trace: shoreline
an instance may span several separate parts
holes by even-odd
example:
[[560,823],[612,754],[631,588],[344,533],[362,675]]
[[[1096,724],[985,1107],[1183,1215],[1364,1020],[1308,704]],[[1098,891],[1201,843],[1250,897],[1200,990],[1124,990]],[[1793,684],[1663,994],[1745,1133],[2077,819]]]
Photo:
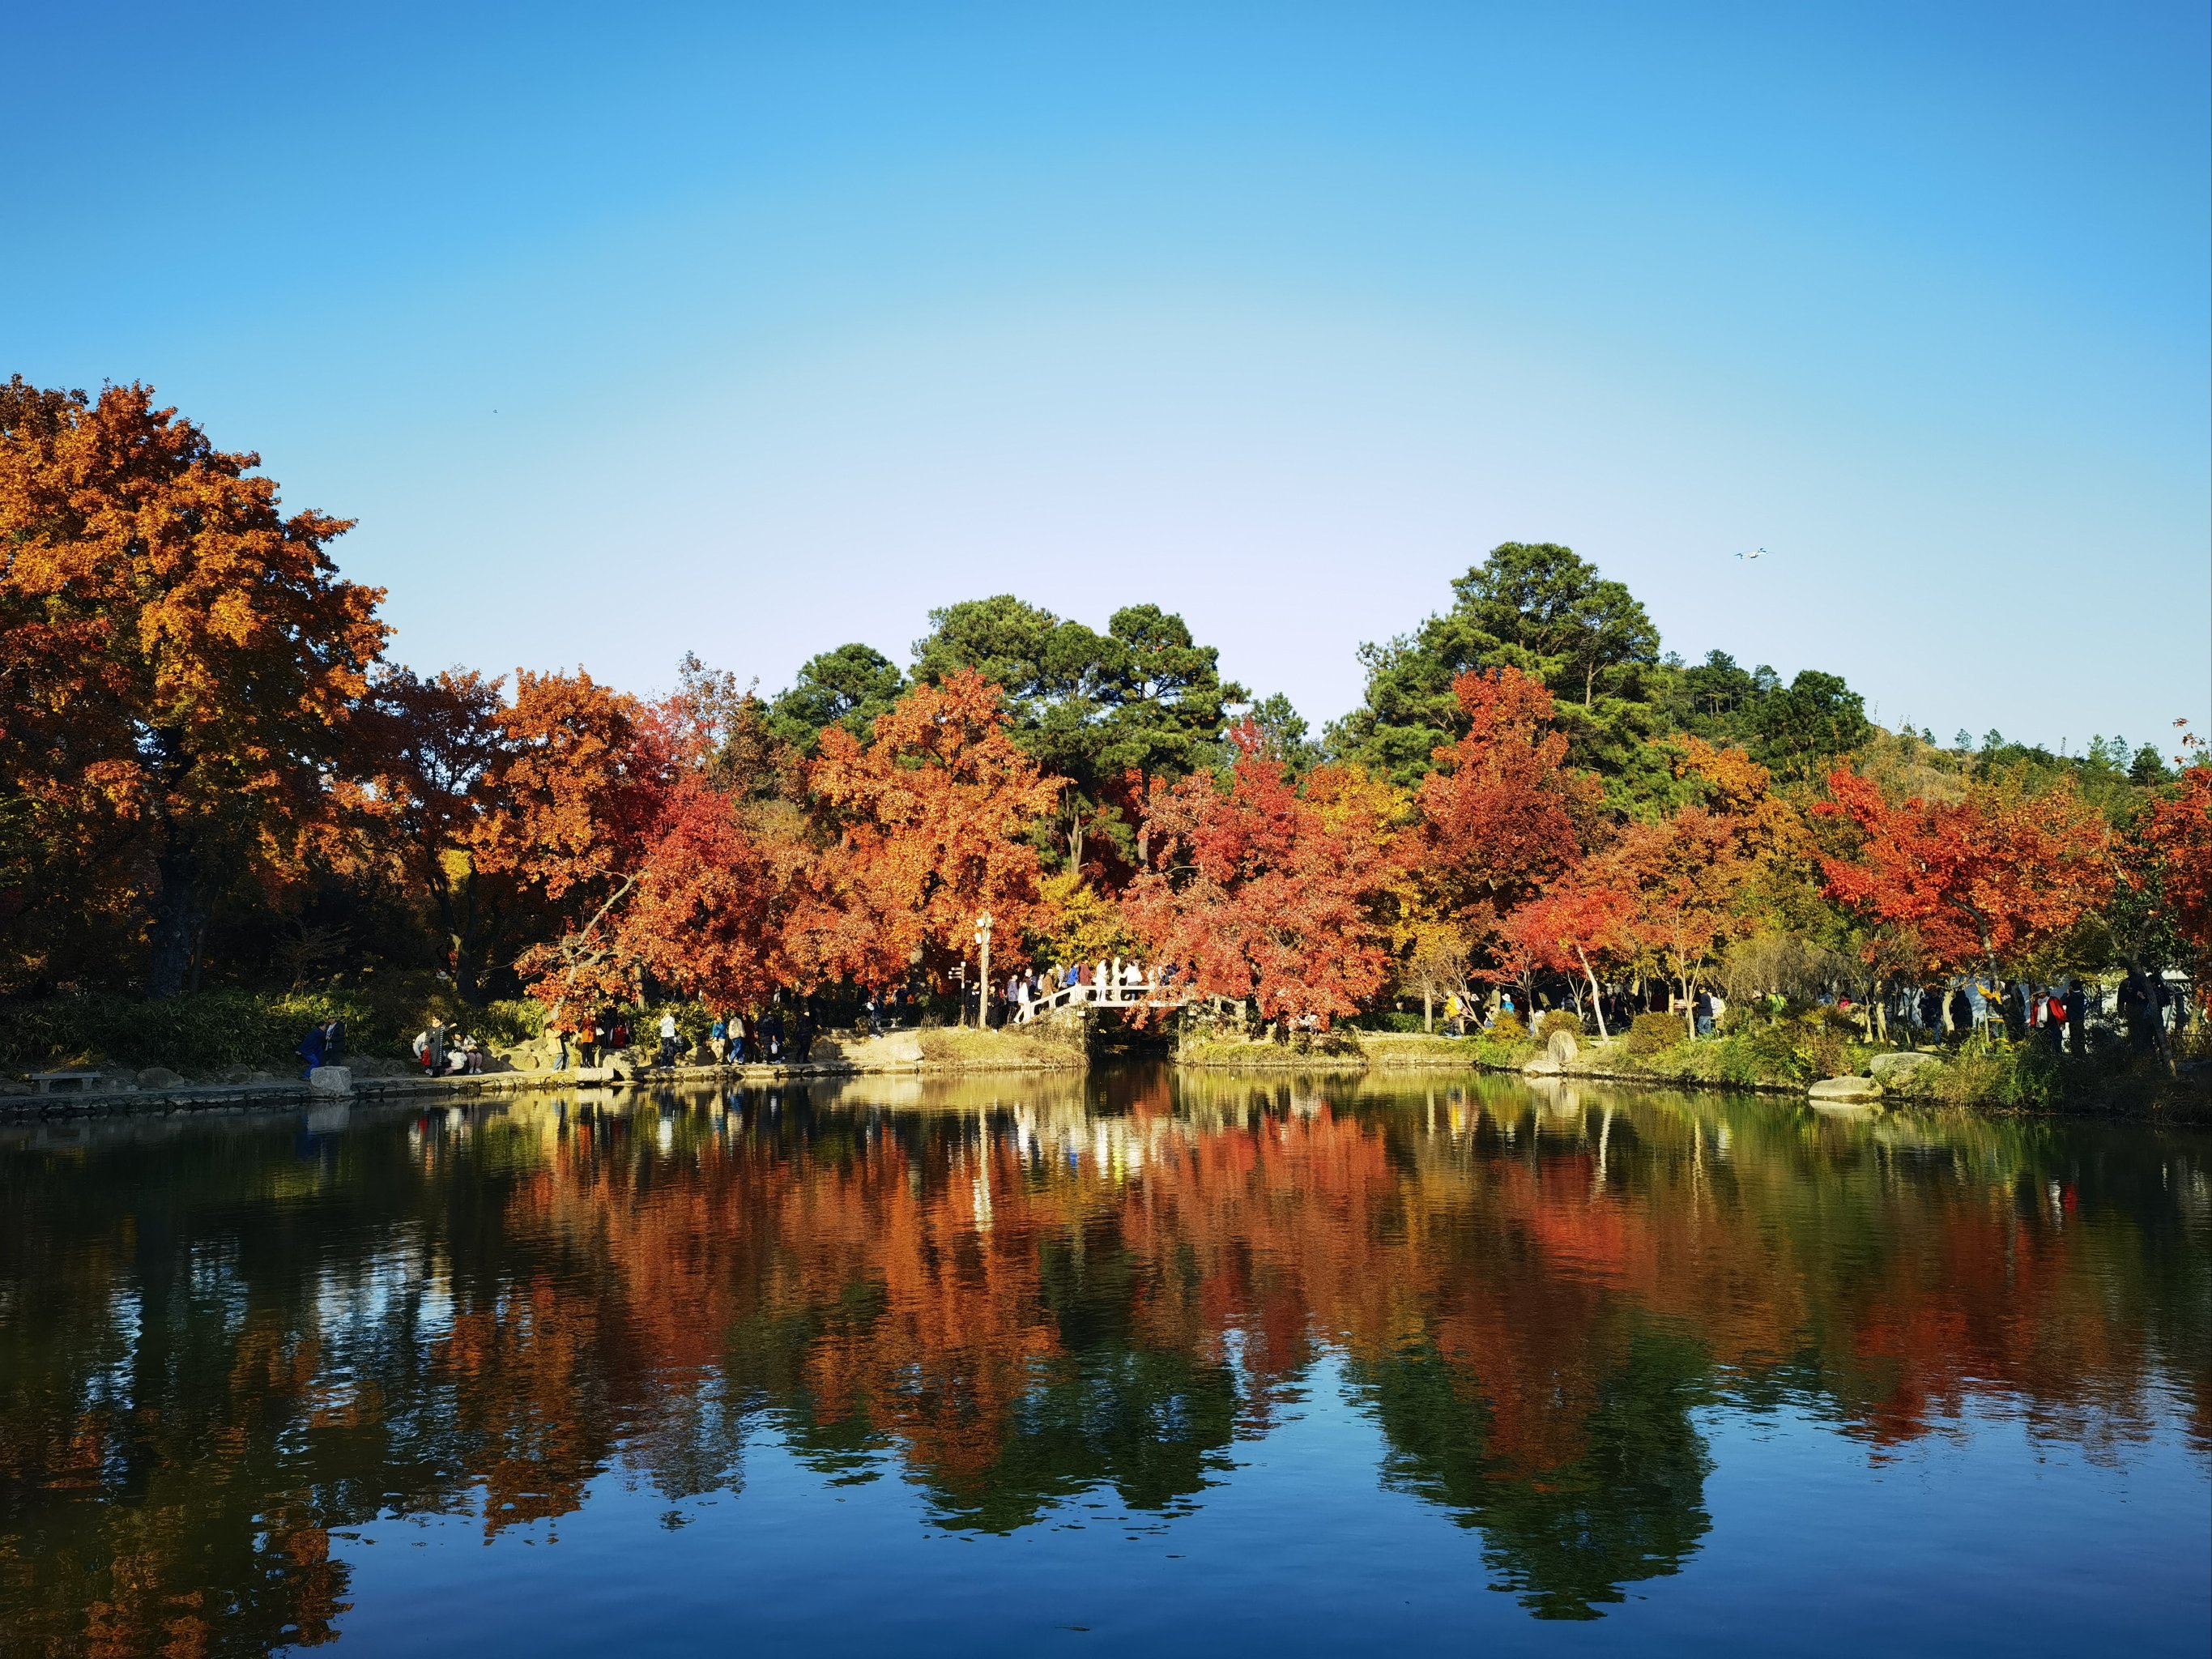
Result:
[[[1946,1100],[1922,1088],[1899,1087],[1875,1075],[1854,1074],[1802,1082],[1675,1075],[1607,1064],[1613,1044],[1595,1044],[1565,1060],[1525,1045],[1511,1058],[1493,1050],[1486,1055],[1480,1040],[1430,1034],[1362,1033],[1352,1036],[1357,1050],[1301,1054],[1279,1043],[1212,1043],[1174,1060],[1175,1065],[1199,1071],[1266,1075],[1304,1073],[1347,1077],[1457,1072],[1518,1077],[1531,1083],[1595,1083],[1619,1086],[1743,1093],[1791,1100],[1828,1113],[1878,1114],[1898,1110],[1961,1110],[1991,1117],[2074,1117],[2212,1125],[2212,1083],[2200,1061],[2152,1088],[2155,1097],[2148,1104],[2130,1104],[2101,1090],[2045,1106],[1997,1099]],[[1890,1050],[1884,1053],[1926,1053],[1930,1060],[1948,1064],[1960,1056],[1923,1050]]]
[[[98,1118],[174,1119],[331,1106],[499,1098],[566,1090],[638,1091],[672,1086],[766,1086],[871,1076],[919,1079],[985,1074],[1046,1075],[1089,1071],[1097,1061],[1077,1048],[992,1054],[975,1033],[959,1032],[940,1045],[931,1031],[842,1044],[846,1051],[806,1062],[659,1066],[631,1063],[562,1070],[518,1069],[441,1077],[401,1073],[357,1077],[345,1091],[315,1087],[304,1079],[136,1086],[94,1091],[0,1095],[0,1124]],[[1753,1094],[1835,1112],[1881,1114],[1900,1109],[1964,1109],[1990,1117],[2039,1116],[2123,1119],[2144,1122],[2212,1123],[2212,1093],[2146,1109],[2088,1099],[2045,1108],[1990,1102],[1956,1103],[1874,1083],[1860,1093],[1822,1099],[1813,1085],[1671,1076],[1536,1055],[1517,1061],[1466,1051],[1463,1039],[1387,1037],[1350,1052],[1301,1053],[1276,1044],[1221,1045],[1212,1054],[1162,1055],[1162,1063],[1194,1073],[1371,1078],[1453,1073],[1515,1077],[1533,1084],[1593,1083],[1611,1086]]]

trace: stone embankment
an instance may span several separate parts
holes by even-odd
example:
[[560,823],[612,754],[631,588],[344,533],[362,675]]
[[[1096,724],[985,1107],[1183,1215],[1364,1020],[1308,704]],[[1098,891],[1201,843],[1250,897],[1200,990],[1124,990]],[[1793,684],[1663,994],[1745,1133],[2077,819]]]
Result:
[[1808,1099],[1814,1106],[1838,1109],[1871,1109],[1906,1092],[1908,1080],[1944,1063],[1936,1054],[1908,1051],[1875,1055],[1866,1075],[1823,1079],[1810,1085],[1774,1081],[1741,1082],[1680,1077],[1641,1067],[1628,1058],[1620,1040],[1586,1044],[1567,1031],[1556,1030],[1533,1053],[1527,1043],[1497,1042],[1483,1034],[1459,1039],[1438,1034],[1383,1033],[1346,1030],[1316,1039],[1285,1042],[1209,1039],[1178,1054],[1179,1063],[1212,1068],[1328,1071],[1349,1073],[1423,1069],[1516,1073],[1532,1079],[1568,1079],[1671,1087],[1727,1087]]
[[1085,1063],[1081,1044],[1006,1033],[924,1030],[872,1037],[825,1035],[817,1039],[808,1062],[658,1066],[627,1054],[605,1066],[556,1068],[533,1048],[506,1051],[493,1059],[495,1068],[475,1074],[428,1076],[402,1062],[371,1058],[290,1079],[237,1067],[213,1080],[191,1080],[167,1068],[109,1069],[52,1077],[45,1091],[0,1093],[0,1122],[88,1116],[234,1114],[341,1099],[367,1103],[411,1099],[438,1101],[592,1087],[752,1085],[862,1074],[915,1074],[947,1071],[1074,1069]]

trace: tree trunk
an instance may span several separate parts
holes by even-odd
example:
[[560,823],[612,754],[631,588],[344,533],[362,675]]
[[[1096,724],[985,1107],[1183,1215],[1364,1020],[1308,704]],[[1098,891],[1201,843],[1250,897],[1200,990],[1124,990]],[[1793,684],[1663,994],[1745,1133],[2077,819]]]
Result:
[[1575,947],[1590,987],[1593,1010],[1596,1018],[1601,1040],[1609,1040],[1602,1004],[1602,994],[1585,953],[1578,943]]
[[163,1000],[183,993],[192,966],[193,943],[204,926],[207,909],[198,860],[187,838],[173,835],[157,863],[160,884],[155,902],[148,986],[149,997]]
[[1432,1030],[1433,988],[1425,986],[1423,994],[1424,1007],[1423,1025],[1424,1034],[1430,1034]]

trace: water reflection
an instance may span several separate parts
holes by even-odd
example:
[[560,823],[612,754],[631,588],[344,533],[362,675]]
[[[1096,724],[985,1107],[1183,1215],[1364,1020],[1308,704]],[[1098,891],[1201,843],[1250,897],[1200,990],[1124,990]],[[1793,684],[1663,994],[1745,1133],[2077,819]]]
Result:
[[1468,1528],[1491,1580],[1543,1617],[1585,1618],[1694,1558],[1709,1528],[1704,1411],[1793,1405],[1861,1442],[1870,1460],[1987,1410],[2120,1464],[2160,1420],[2183,1419],[2201,1456],[2212,1428],[2206,1141],[2130,1127],[1828,1118],[1765,1102],[1532,1089],[1517,1082],[1231,1081],[1125,1069],[1078,1080],[990,1079],[692,1095],[574,1097],[416,1115],[368,1111],[215,1130],[154,1126],[10,1132],[0,1147],[0,1626],[11,1650],[227,1652],[328,1640],[343,1626],[349,1570],[331,1532],[392,1514],[467,1515],[489,1540],[522,1529],[550,1541],[610,1468],[649,1484],[674,1527],[702,1495],[742,1493],[748,1447],[772,1436],[829,1483],[913,1482],[939,1528],[1009,1534],[1100,1488],[1170,1526],[1297,1401],[1323,1355],[1335,1358],[1386,1447],[1379,1479]]

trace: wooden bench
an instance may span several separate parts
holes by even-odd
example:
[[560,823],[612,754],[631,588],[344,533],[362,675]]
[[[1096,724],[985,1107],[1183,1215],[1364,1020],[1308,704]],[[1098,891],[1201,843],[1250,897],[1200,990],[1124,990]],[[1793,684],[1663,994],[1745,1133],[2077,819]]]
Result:
[[89,1092],[104,1079],[105,1073],[97,1070],[81,1069],[50,1071],[33,1073],[31,1079],[36,1093],[42,1095],[58,1092]]

